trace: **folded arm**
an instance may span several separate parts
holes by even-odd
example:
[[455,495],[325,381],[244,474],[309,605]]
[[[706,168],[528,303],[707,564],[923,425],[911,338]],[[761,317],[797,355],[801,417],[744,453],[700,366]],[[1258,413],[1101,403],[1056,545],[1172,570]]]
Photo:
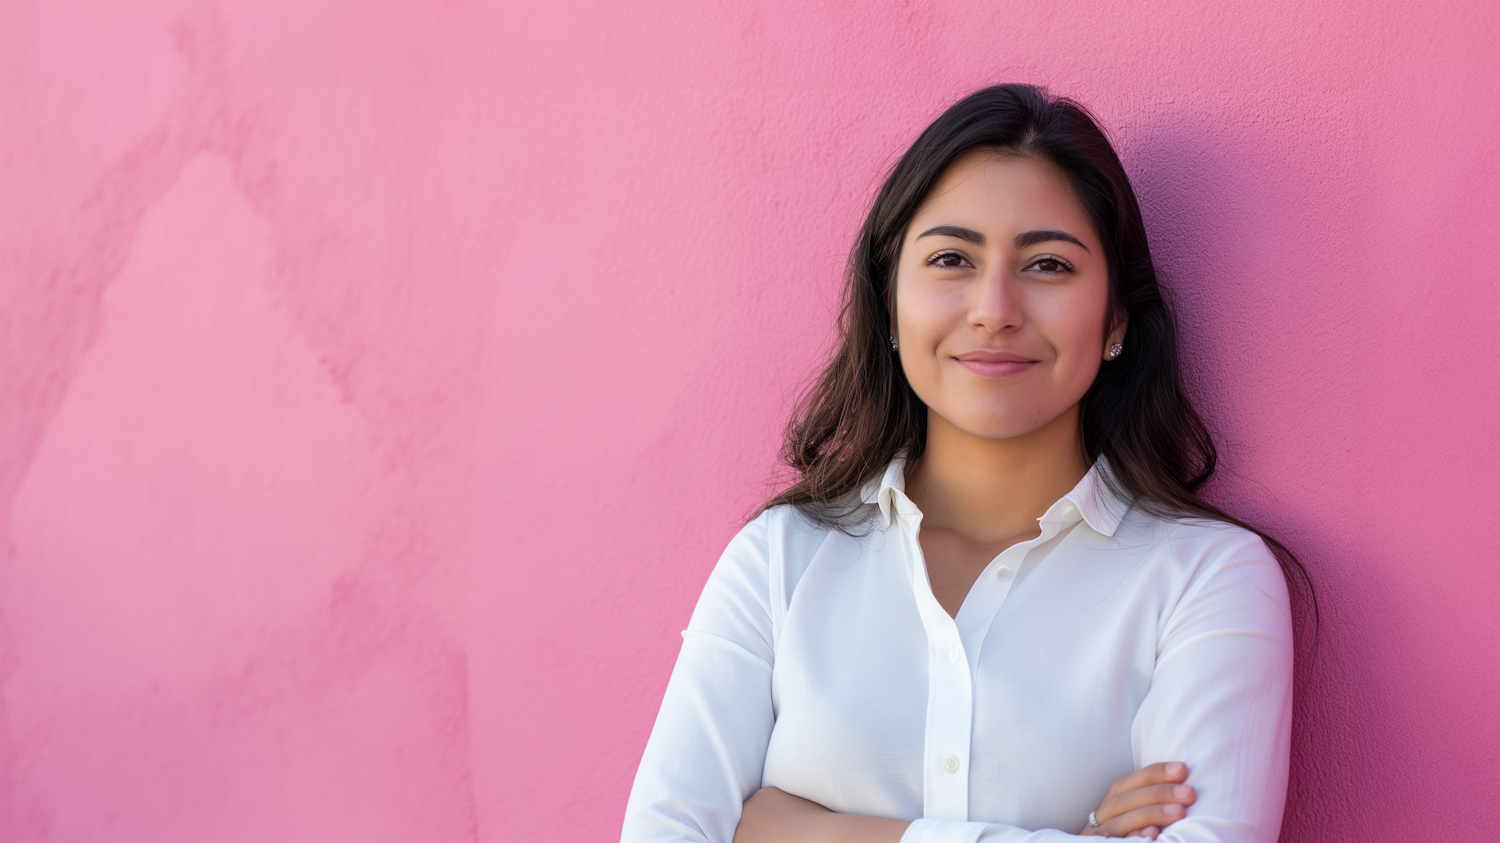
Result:
[[[913,825],[912,821],[832,812],[821,805],[767,786],[748,799],[733,843],[900,843]],[[1161,829],[1179,820],[1196,796],[1193,788],[1185,783],[1189,771],[1182,763],[1153,764],[1116,781],[1095,813],[1104,836],[1156,838]],[[1097,834],[1091,826],[1085,824],[1080,833],[1086,836]],[[926,836],[922,827],[917,828],[915,837]],[[979,829],[968,829],[982,838],[984,832]]]

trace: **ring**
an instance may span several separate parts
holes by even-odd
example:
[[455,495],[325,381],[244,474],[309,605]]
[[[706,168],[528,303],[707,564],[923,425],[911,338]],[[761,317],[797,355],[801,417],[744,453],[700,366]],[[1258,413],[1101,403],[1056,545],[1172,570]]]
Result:
[[1097,822],[1094,811],[1091,811],[1088,817],[1088,823],[1097,836],[1109,837],[1109,834],[1105,833],[1100,824]]

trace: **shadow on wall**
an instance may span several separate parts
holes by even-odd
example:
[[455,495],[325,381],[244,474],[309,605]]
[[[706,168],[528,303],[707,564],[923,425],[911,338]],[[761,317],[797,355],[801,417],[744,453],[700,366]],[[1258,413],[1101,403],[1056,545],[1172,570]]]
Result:
[[[1206,495],[1229,511],[1271,532],[1297,553],[1311,575],[1318,602],[1319,624],[1300,624],[1290,786],[1282,840],[1314,840],[1336,815],[1378,837],[1378,821],[1364,812],[1350,782],[1371,778],[1371,768],[1360,761],[1381,751],[1369,740],[1369,711],[1388,691],[1367,642],[1378,639],[1379,613],[1367,610],[1371,598],[1345,585],[1344,571],[1373,563],[1384,571],[1399,567],[1396,550],[1369,535],[1341,529],[1320,502],[1333,480],[1349,474],[1352,447],[1341,447],[1348,433],[1328,415],[1357,404],[1358,358],[1339,349],[1356,348],[1350,298],[1338,285],[1306,284],[1309,255],[1347,265],[1357,262],[1355,227],[1349,213],[1320,213],[1316,187],[1329,177],[1306,161],[1256,142],[1252,132],[1225,129],[1206,118],[1184,117],[1131,128],[1119,147],[1142,206],[1157,268],[1177,311],[1187,386],[1215,436],[1221,462]],[[1309,462],[1294,466],[1277,464],[1289,443],[1312,437],[1328,444]],[[1286,396],[1317,396],[1308,406],[1286,407]],[[1297,613],[1308,613],[1311,602],[1302,596]]]

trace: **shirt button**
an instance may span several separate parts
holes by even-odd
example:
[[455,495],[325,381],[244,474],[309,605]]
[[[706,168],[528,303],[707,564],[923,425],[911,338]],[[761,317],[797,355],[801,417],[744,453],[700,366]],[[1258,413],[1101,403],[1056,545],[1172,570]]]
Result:
[[960,660],[960,649],[956,646],[952,646],[949,651],[949,657],[951,662],[956,662]]
[[1006,566],[1000,566],[996,571],[997,578],[1002,579],[1006,579],[1010,573],[1010,569]]
[[958,759],[953,756],[949,756],[943,763],[943,767],[947,772],[952,773],[956,772],[959,768],[960,764]]

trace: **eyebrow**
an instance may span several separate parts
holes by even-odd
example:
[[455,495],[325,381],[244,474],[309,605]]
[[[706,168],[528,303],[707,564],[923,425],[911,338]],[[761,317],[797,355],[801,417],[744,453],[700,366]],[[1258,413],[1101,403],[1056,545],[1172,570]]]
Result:
[[1050,241],[1064,241],[1073,243],[1084,249],[1090,251],[1079,239],[1066,232],[1054,230],[1038,230],[1021,233],[1015,239],[1016,248],[1022,248],[1039,243]]
[[931,228],[919,235],[914,239],[920,239],[930,236],[946,236],[955,238],[981,246],[985,244],[986,238],[979,232],[965,227],[950,225],[940,225]]
[[[1016,248],[1022,248],[1044,242],[1053,241],[1064,241],[1073,243],[1089,251],[1087,246],[1074,236],[1066,232],[1055,230],[1035,230],[1018,234],[1014,240]],[[986,243],[986,238],[979,232],[965,227],[950,225],[939,225],[925,231],[914,239],[919,239],[930,236],[945,236],[952,237],[981,246]]]

